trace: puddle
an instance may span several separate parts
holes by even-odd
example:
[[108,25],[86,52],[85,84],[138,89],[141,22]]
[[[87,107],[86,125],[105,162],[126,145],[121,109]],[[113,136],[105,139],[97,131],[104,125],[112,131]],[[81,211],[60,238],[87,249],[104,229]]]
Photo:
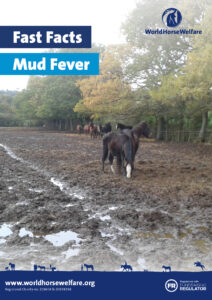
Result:
[[128,228],[122,228],[119,226],[113,226],[112,228],[117,230],[120,232],[117,234],[122,235],[129,235],[133,234],[132,230],[131,230]]
[[28,205],[28,202],[26,201],[21,201],[23,202],[19,202],[15,204],[16,206],[23,205]]
[[109,207],[109,210],[115,210],[119,208],[114,206],[113,207]]
[[12,230],[10,229],[12,226],[13,225],[9,225],[5,223],[6,224],[2,224],[0,228],[0,237],[6,237],[11,235],[12,234]]
[[98,218],[102,221],[112,220],[110,219],[112,218],[108,215],[103,216],[102,213],[96,213],[92,215],[89,215],[89,219],[93,219]]
[[64,206],[64,207],[68,208],[66,207],[71,207],[76,205],[74,204],[68,204]]
[[111,217],[108,215],[104,216],[100,216],[100,218],[99,216],[100,220],[104,221],[109,220],[111,220]]
[[21,228],[19,232],[19,236],[22,237],[26,236],[33,237],[34,236],[33,233],[25,229],[26,228]]
[[82,239],[78,238],[78,234],[69,230],[70,231],[63,231],[53,234],[46,235],[44,238],[53,244],[54,246],[59,247],[65,245],[67,242],[71,241],[75,241],[77,247],[79,244],[81,240],[82,242]]
[[50,182],[54,184],[55,186],[59,187],[59,189],[67,195],[70,196],[77,198],[77,199],[81,200],[85,198],[79,190],[74,188],[69,188],[66,183],[57,179],[53,177],[51,177]]
[[27,189],[31,192],[40,193],[41,193],[45,190],[42,189],[34,188],[35,189],[32,188]]
[[107,243],[107,245],[111,250],[112,251],[120,255],[123,255],[124,253],[124,252],[111,245],[110,243]]
[[116,237],[112,234],[108,234],[101,231],[100,232],[102,237],[114,237],[112,238]]
[[61,253],[65,255],[66,259],[67,259],[73,256],[77,256],[78,255],[80,251],[79,248],[74,248],[76,249],[70,248],[66,251]]

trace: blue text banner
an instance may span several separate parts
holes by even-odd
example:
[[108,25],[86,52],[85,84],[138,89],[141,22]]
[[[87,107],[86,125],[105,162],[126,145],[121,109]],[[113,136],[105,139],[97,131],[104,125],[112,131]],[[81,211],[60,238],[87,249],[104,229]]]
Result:
[[0,26],[0,48],[91,48],[91,26]]
[[0,75],[99,75],[99,53],[0,53]]

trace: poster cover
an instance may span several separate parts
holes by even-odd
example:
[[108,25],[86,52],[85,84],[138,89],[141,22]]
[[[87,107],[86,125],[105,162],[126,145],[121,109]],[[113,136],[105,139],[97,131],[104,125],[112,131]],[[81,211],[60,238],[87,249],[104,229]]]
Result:
[[212,208],[211,203],[212,155],[212,3],[208,0],[107,0],[13,1],[9,0],[1,3],[0,36],[0,299],[212,299],[211,273],[212,267]]

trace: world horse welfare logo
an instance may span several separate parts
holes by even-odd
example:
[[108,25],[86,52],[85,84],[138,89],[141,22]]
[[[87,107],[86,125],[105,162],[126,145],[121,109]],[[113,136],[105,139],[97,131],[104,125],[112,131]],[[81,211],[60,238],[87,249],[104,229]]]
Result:
[[167,27],[169,27],[165,29],[163,28],[153,28],[155,29],[147,28],[145,30],[145,34],[150,35],[174,35],[193,35],[202,34],[202,30],[199,30],[191,28],[188,29],[184,28],[177,29],[176,27],[180,25],[182,21],[182,15],[180,11],[176,8],[167,8],[162,14],[162,23]]
[[169,292],[174,292],[178,289],[178,285],[177,281],[173,279],[170,279],[166,281],[165,284],[165,289]]
[[162,18],[164,24],[169,27],[176,27],[180,24],[182,20],[182,16],[180,11],[178,9],[174,8],[168,8],[170,9],[166,9],[163,13]]

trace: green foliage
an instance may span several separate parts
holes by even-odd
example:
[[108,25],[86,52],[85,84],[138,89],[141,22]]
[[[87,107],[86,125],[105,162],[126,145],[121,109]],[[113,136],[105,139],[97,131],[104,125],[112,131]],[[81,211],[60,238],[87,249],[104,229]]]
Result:
[[76,85],[76,78],[71,76],[48,76],[44,77],[30,77],[28,84],[27,89],[19,93],[16,98],[16,104],[17,110],[19,114],[23,119],[34,120],[68,120],[76,118],[76,114],[73,112],[73,108],[79,100],[81,96],[80,90]]
[[14,98],[16,94],[16,92],[14,91],[0,91],[0,126],[13,126],[18,125],[20,124],[20,120],[17,117],[15,108],[14,103]]

